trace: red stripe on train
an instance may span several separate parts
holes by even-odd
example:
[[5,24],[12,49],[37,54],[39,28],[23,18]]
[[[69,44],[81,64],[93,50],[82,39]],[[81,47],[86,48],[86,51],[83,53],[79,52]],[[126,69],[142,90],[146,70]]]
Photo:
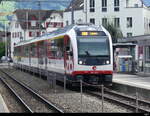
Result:
[[72,72],[73,77],[74,75],[85,74],[113,74],[113,71],[76,71]]

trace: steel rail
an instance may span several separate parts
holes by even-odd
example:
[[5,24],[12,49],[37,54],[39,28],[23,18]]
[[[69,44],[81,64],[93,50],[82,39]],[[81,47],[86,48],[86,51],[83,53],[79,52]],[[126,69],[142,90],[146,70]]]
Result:
[[[130,104],[119,100],[111,97],[107,95],[104,95],[104,99],[109,101],[113,102],[117,103],[116,102],[121,105],[134,109],[136,109],[136,107],[137,106],[133,105]],[[103,96],[99,93],[97,92],[93,92],[88,90],[86,91],[88,95],[90,95],[94,96],[98,98],[102,97]],[[143,108],[138,107],[138,111],[142,112],[146,112],[147,113],[148,112],[149,114],[150,110],[147,110]],[[113,92],[113,94],[114,94],[114,93]]]
[[34,95],[38,98],[48,106],[52,108],[53,108],[53,110],[57,113],[64,113],[64,111],[56,106],[46,99],[36,92],[34,91],[36,90],[34,90],[23,83],[18,81],[18,80],[15,79],[10,75],[1,69],[0,70],[2,72],[14,81],[23,87]]
[[18,99],[21,104],[22,102],[22,104],[25,109],[25,111],[32,113],[33,113],[33,112],[29,106],[23,101],[25,100],[22,100],[20,96],[16,93],[14,89],[10,86],[9,85],[4,79],[3,80],[1,76],[0,79],[3,83],[9,90],[9,92],[10,90],[12,94],[13,93],[17,99],[17,101]]
[[[114,91],[110,89],[105,89],[105,91],[104,89],[105,93],[113,95],[111,94],[116,95],[118,95],[116,96],[122,97],[126,99],[134,100],[135,102],[136,98],[135,97],[127,95]],[[141,104],[148,105],[150,108],[150,102],[145,100],[138,99],[138,103]]]

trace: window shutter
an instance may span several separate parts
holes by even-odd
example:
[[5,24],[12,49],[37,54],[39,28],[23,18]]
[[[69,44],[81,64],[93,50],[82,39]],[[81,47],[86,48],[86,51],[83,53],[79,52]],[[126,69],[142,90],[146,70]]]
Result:
[[32,32],[30,30],[29,35],[29,37],[32,37]]

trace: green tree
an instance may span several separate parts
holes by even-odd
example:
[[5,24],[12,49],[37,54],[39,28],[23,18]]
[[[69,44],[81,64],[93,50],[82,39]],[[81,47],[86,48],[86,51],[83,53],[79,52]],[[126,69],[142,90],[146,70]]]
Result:
[[109,23],[108,21],[107,25],[104,25],[104,26],[110,34],[112,38],[112,42],[115,43],[117,43],[118,38],[122,38],[123,36],[121,29],[116,27],[113,23]]
[[5,55],[5,43],[4,42],[0,42],[0,58]]

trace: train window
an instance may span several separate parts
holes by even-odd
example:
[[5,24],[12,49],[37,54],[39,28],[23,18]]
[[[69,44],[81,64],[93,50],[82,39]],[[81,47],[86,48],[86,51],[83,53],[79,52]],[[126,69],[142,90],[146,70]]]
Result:
[[64,52],[64,39],[62,38],[58,39],[55,39],[51,41],[48,42],[48,57],[61,58],[62,58],[64,54],[63,50]]
[[20,51],[21,53],[20,49],[21,51],[20,47],[15,47],[14,50],[14,56],[20,56]]
[[32,43],[31,46],[31,57],[36,57],[37,55],[37,48],[36,43]]
[[39,43],[39,57],[44,57],[45,53],[44,55],[45,52],[44,51],[44,41],[40,42]]
[[21,56],[24,56],[24,46],[21,46]]
[[29,55],[29,48],[28,47],[30,46],[26,45],[24,48],[24,53],[25,57],[28,57]]

